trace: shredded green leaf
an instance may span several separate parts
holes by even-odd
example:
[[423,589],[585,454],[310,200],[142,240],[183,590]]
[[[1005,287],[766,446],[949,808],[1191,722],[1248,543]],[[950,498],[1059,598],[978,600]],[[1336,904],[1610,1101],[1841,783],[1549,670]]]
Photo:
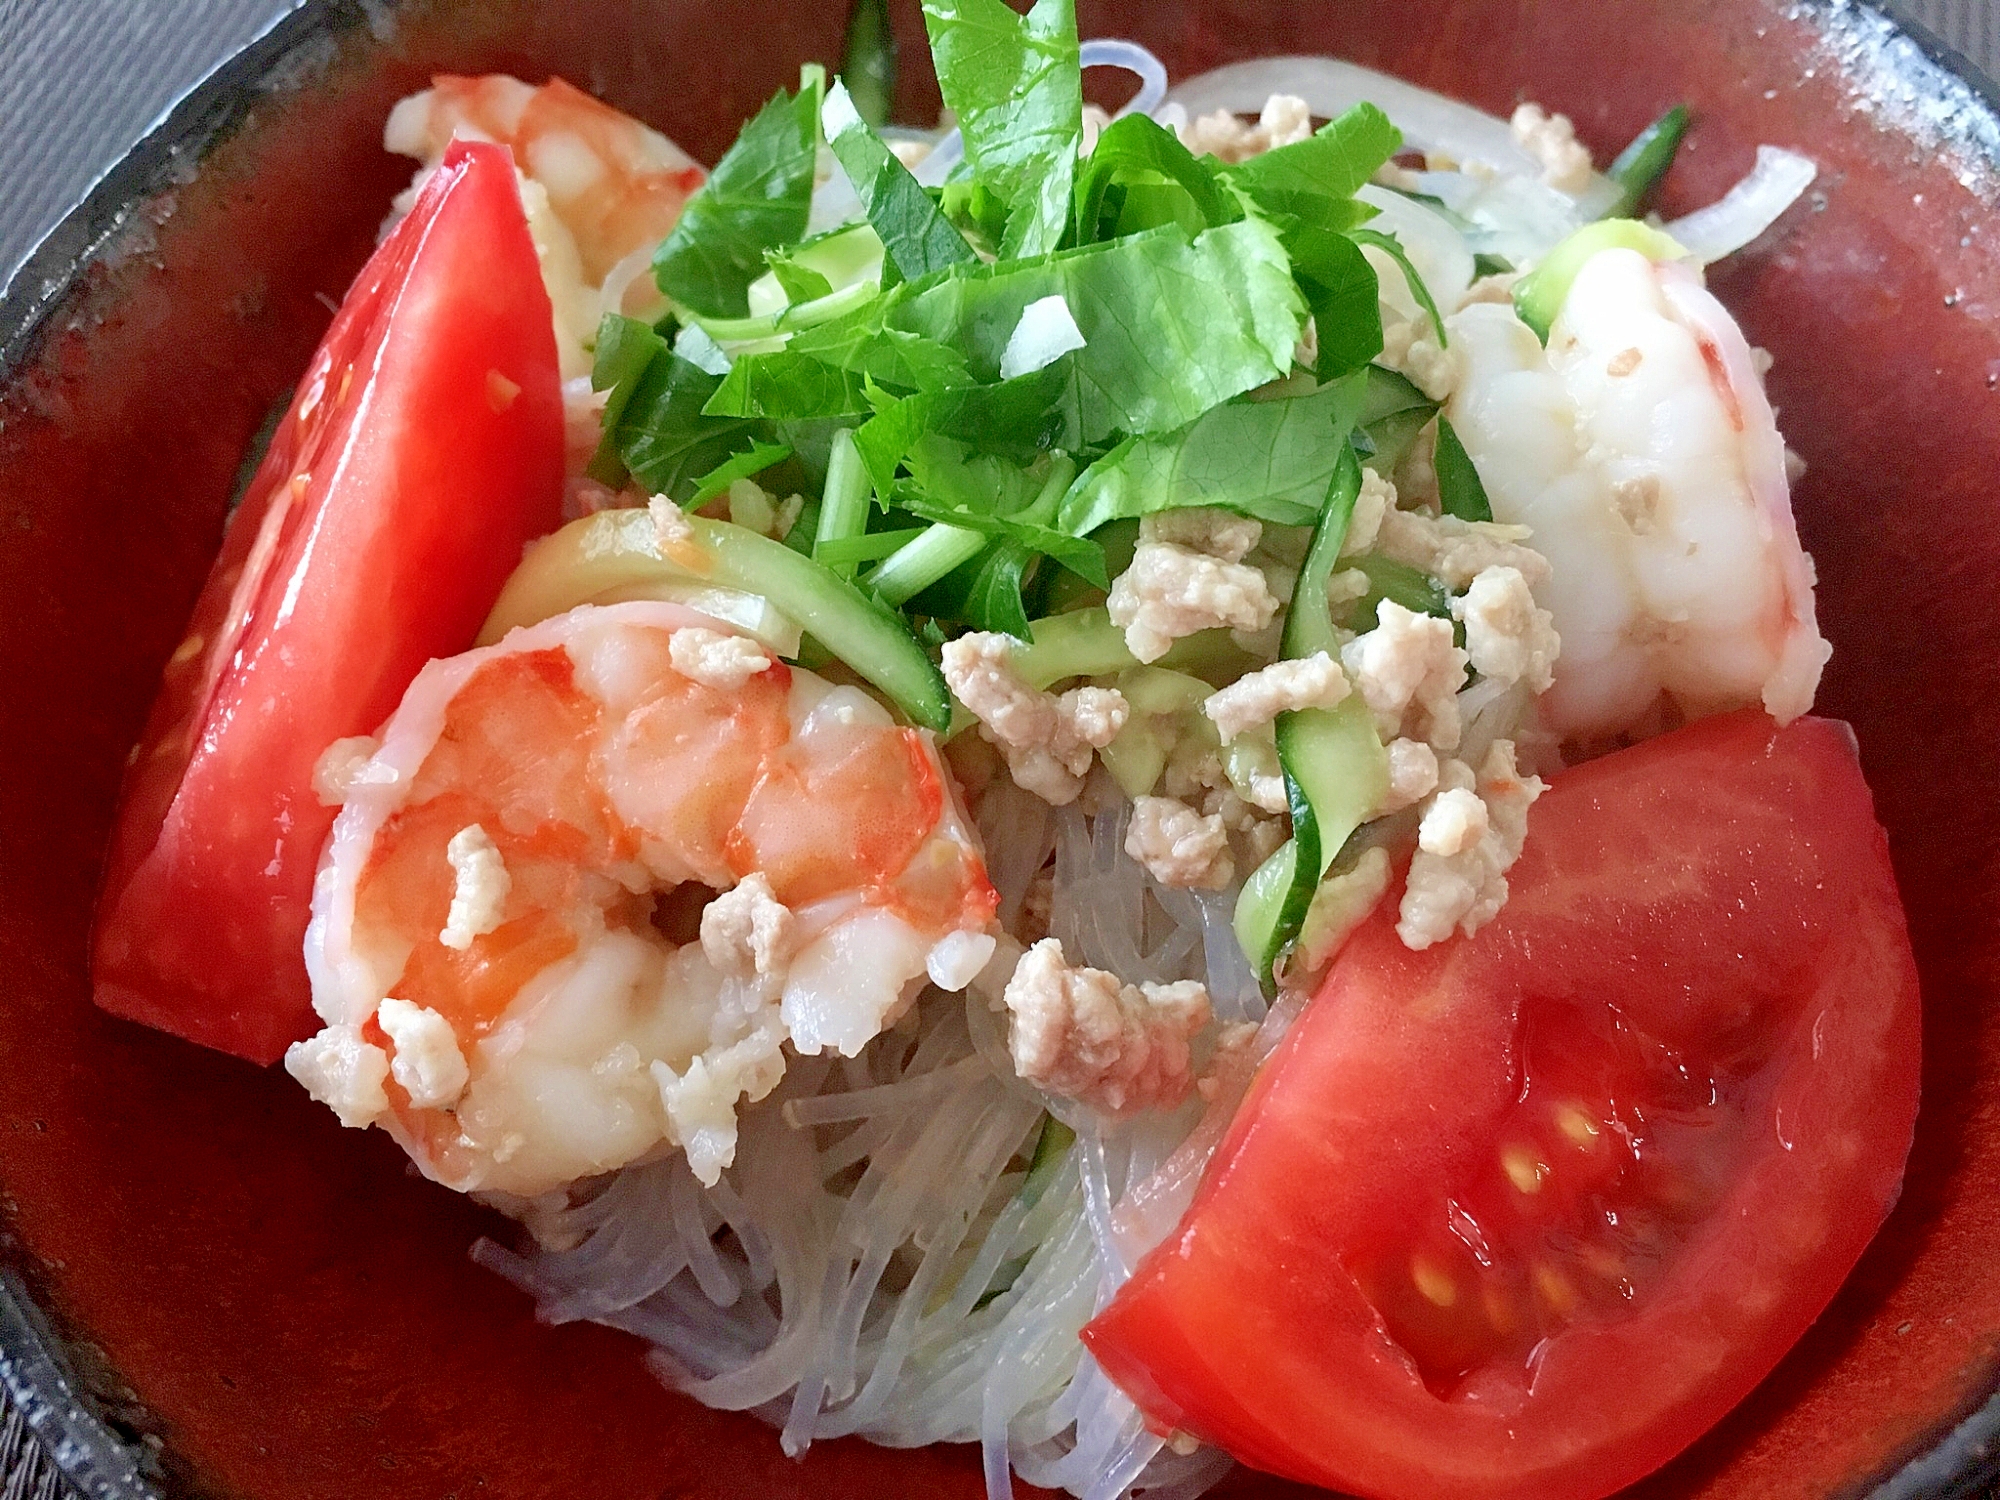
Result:
[[1605,218],[1627,218],[1635,214],[1653,188],[1671,166],[1690,123],[1690,113],[1682,103],[1672,107],[1640,133],[1611,164],[1605,175],[1620,188],[1620,196],[1606,209]]
[[881,138],[868,126],[844,86],[834,83],[821,110],[829,144],[863,202],[868,217],[903,279],[916,280],[951,266],[977,263],[977,254]]
[[1491,521],[1492,515],[1489,499],[1476,468],[1449,420],[1441,415],[1439,419],[1434,464],[1439,486],[1441,508],[1445,513],[1466,521]]
[[998,247],[1002,259],[1038,256],[1058,249],[1070,224],[1072,191],[1081,137],[1081,72],[1073,0],[1038,0],[1024,16],[1001,0],[924,0],[923,8],[941,92],[963,132],[968,163],[976,179],[1007,206],[1006,226]]
[[705,183],[689,198],[676,225],[653,258],[654,278],[665,295],[707,317],[746,317],[748,284],[766,271],[765,251],[801,239],[808,220],[819,134],[820,89],[809,84],[797,94],[780,91],[746,125]]
[[690,508],[698,507],[709,499],[729,489],[737,480],[752,477],[793,456],[790,446],[753,440],[750,448],[731,457],[699,480],[693,493],[685,503]]
[[1215,506],[1278,524],[1311,525],[1318,517],[1329,485],[1339,468],[1363,401],[1365,377],[1356,375],[1306,396],[1278,400],[1233,402],[1213,408],[1183,430],[1165,436],[1126,439],[1079,476],[1057,511],[1057,527],[1084,536],[1110,521],[1191,506]]

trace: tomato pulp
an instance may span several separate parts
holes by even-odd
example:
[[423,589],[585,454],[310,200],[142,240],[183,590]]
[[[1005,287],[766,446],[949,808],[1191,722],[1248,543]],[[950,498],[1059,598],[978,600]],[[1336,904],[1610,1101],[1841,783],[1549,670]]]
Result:
[[1806,719],[1781,730],[1754,711],[1706,722],[1563,773],[1535,808],[1507,907],[1478,935],[1413,954],[1395,938],[1393,902],[1372,916],[1259,1074],[1183,1221],[1083,1335],[1094,1355],[1157,1425],[1190,1431],[1264,1470],[1386,1500],[1595,1500],[1652,1471],[1715,1422],[1768,1372],[1831,1298],[1895,1200],[1912,1137],[1919,1075],[1918,984],[1885,843],[1844,726]]
[[331,741],[376,730],[426,659],[467,650],[526,541],[561,522],[563,418],[552,317],[508,151],[492,144],[457,144],[364,269],[334,319],[234,516],[125,778],[93,936],[94,997],[107,1010],[265,1064],[314,1026],[302,953],[316,863],[335,814],[313,791],[314,764]]

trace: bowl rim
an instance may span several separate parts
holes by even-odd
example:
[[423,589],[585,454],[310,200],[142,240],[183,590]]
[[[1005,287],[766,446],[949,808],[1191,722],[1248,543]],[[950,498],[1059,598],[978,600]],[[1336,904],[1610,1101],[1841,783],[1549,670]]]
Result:
[[[246,121],[257,101],[323,68],[335,43],[362,27],[378,32],[408,0],[299,0],[251,40],[191,84],[42,237],[0,285],[0,390],[29,368],[92,267],[115,257],[142,225],[146,207],[187,179],[210,150]],[[37,1303],[21,1246],[0,1236],[0,1392],[72,1493],[93,1500],[168,1500],[159,1441],[138,1424],[118,1421],[80,1375],[63,1337]],[[1991,1393],[1870,1492],[1866,1500],[1971,1500],[2000,1476],[2000,1384]],[[1906,41],[1968,93],[1992,131],[1988,147],[1999,168],[2000,81],[1918,19],[1909,0],[1803,0],[1797,12],[1829,28],[1883,23],[1878,42]]]

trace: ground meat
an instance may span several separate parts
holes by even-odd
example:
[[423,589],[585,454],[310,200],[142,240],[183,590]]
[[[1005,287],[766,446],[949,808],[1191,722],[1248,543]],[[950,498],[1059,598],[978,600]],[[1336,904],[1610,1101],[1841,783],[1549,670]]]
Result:
[[1384,328],[1384,349],[1379,362],[1406,376],[1430,398],[1439,401],[1447,399],[1457,387],[1460,376],[1460,362],[1455,351],[1438,343],[1434,336],[1437,331],[1426,311],[1409,320],[1386,322]]
[[1221,890],[1229,884],[1234,874],[1227,829],[1220,815],[1206,815],[1172,798],[1142,795],[1135,800],[1124,846],[1126,853],[1144,867],[1160,884],[1179,888]]
[[1226,744],[1247,731],[1272,722],[1279,713],[1309,708],[1332,708],[1347,697],[1351,686],[1340,665],[1323,651],[1307,658],[1281,661],[1245,675],[1208,697],[1202,710],[1215,725],[1222,742]]
[[1547,582],[1551,572],[1545,557],[1523,544],[1532,533],[1527,527],[1490,522],[1472,522],[1449,516],[1433,516],[1405,510],[1391,510],[1384,515],[1375,546],[1380,554],[1436,577],[1454,591],[1464,590],[1488,567],[1512,567],[1520,573],[1531,588]]
[[1457,811],[1441,814],[1436,836],[1413,855],[1400,907],[1397,933],[1407,947],[1420,951],[1458,931],[1470,936],[1500,911],[1509,893],[1505,873],[1519,857],[1525,839],[1528,809],[1545,788],[1540,779],[1518,775],[1512,741],[1496,740],[1475,779],[1463,762],[1448,762],[1443,772],[1444,785],[1425,812],[1424,823],[1429,825],[1435,808],[1449,799],[1456,808],[1476,789],[1484,810],[1484,826],[1468,840],[1469,829]]
[[371,759],[381,746],[379,740],[369,736],[355,736],[337,740],[328,746],[315,764],[311,785],[321,806],[334,807],[342,806]]
[[779,501],[750,478],[734,480],[727,491],[728,519],[734,524],[781,541],[794,525],[803,507],[803,497],[796,494]]
[[1152,662],[1165,654],[1175,640],[1220,626],[1251,633],[1270,626],[1279,607],[1262,573],[1254,567],[1228,562],[1172,544],[1140,543],[1130,567],[1114,583],[1107,602],[1112,621],[1123,630],[1128,647],[1139,661]]
[[677,1074],[663,1061],[655,1060],[650,1068],[669,1122],[669,1138],[684,1151],[690,1170],[705,1186],[715,1186],[723,1169],[733,1162],[737,1141],[737,1102],[753,1103],[768,1095],[782,1077],[784,1029],[774,1005],[738,1040],[695,1057],[684,1073]]
[[1509,685],[1523,680],[1534,693],[1544,692],[1551,686],[1553,665],[1560,648],[1549,611],[1536,606],[1529,584],[1519,569],[1509,566],[1491,566],[1480,571],[1462,598],[1452,601],[1452,613],[1466,625],[1466,649],[1472,667],[1483,676]]
[[766,874],[753,871],[730,890],[715,897],[701,912],[700,939],[704,955],[717,971],[738,978],[769,977],[788,964],[795,944],[793,913],[777,900]]
[[472,824],[456,833],[447,844],[446,855],[456,880],[445,926],[438,939],[446,947],[465,952],[476,938],[499,927],[512,881],[498,848],[479,824]]
[[389,1109],[384,1084],[390,1073],[390,1059],[384,1050],[363,1039],[357,1026],[329,1025],[311,1037],[288,1047],[284,1061],[287,1072],[307,1090],[312,1099],[331,1108],[345,1127],[367,1127]]
[[1044,938],[1022,956],[1006,986],[1002,1001],[1011,1015],[1009,1049],[1018,1076],[1055,1095],[1074,1099],[1114,1116],[1178,1105],[1194,1083],[1189,1042],[1209,1021],[1211,1005],[1201,983],[1123,985],[1112,973],[1067,964],[1058,940]]
[[392,1044],[391,1074],[417,1108],[443,1108],[456,1102],[469,1082],[469,1069],[450,1024],[437,1011],[389,996],[379,1004],[376,1020]]
[[647,503],[648,514],[654,522],[656,543],[662,553],[693,541],[693,527],[684,510],[665,495],[654,495]]
[[1224,109],[1189,120],[1180,130],[1181,140],[1192,153],[1213,155],[1226,162],[1237,163],[1266,150],[1304,140],[1312,134],[1310,107],[1296,96],[1276,94],[1269,97],[1255,125]]
[[1141,518],[1139,538],[1142,542],[1163,542],[1185,547],[1230,562],[1241,562],[1258,544],[1262,537],[1262,525],[1257,520],[1212,507],[1188,507],[1154,513]]
[[1454,645],[1451,621],[1413,612],[1387,599],[1379,606],[1377,627],[1342,647],[1342,664],[1376,717],[1378,728],[1385,742],[1406,732],[1443,750],[1456,747],[1461,727],[1456,694],[1462,683],[1467,654]]
[[1577,196],[1590,187],[1593,173],[1592,155],[1576,138],[1572,121],[1562,114],[1551,115],[1535,103],[1525,102],[1517,107],[1510,121],[1514,138],[1542,166],[1542,182],[1565,193]]
[[1344,557],[1363,554],[1373,549],[1384,515],[1398,505],[1395,486],[1372,468],[1363,467],[1361,487],[1356,499],[1340,554]]
[[772,666],[772,659],[757,642],[739,635],[691,625],[674,631],[669,638],[670,659],[676,672],[694,682],[717,691],[733,692]]
[[1130,717],[1124,696],[1113,689],[1082,687],[1057,696],[1032,688],[1015,673],[1011,662],[1012,640],[1004,634],[973,632],[946,643],[942,653],[944,675],[954,695],[980,722],[982,735],[1003,753],[1015,782],[1055,806],[1075,801],[1089,770],[1093,751],[1111,743]]
[[1383,801],[1376,810],[1377,816],[1393,813],[1416,804],[1435,790],[1439,779],[1439,761],[1429,744],[1406,738],[1396,738],[1387,745],[1388,773],[1388,788]]

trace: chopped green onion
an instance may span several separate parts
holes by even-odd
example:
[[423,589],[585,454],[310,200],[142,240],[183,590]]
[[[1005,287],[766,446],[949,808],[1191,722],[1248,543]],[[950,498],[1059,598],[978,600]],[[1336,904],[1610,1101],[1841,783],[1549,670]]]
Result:
[[1676,105],[1643,130],[1612,163],[1605,175],[1620,188],[1620,196],[1606,211],[1606,218],[1625,218],[1633,215],[1651,190],[1672,164],[1691,119],[1686,105]]
[[899,606],[983,551],[989,539],[985,533],[939,521],[895,552],[864,580],[866,586],[887,604]]
[[890,555],[925,532],[926,528],[917,527],[832,539],[814,543],[813,559],[838,572],[851,569],[856,564],[877,561]]
[[828,545],[861,537],[866,527],[871,490],[869,479],[851,431],[843,429],[835,435],[830,448],[826,483],[823,491],[813,550],[813,557],[843,577],[851,577],[858,557],[837,561],[823,552]]

